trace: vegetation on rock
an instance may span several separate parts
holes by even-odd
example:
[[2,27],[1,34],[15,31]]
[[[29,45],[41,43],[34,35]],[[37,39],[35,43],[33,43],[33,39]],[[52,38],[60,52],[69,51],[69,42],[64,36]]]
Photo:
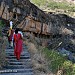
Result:
[[40,1],[41,0],[32,0],[30,1],[39,7],[39,8],[43,9],[43,10],[48,12],[52,12],[65,13],[71,16],[75,16],[74,14],[75,10],[75,5],[72,3],[66,2],[68,1],[64,1],[58,2],[60,1],[47,0],[42,1],[44,0]]
[[6,39],[4,39],[2,32],[2,30],[5,24],[4,23],[1,19],[0,22],[0,69],[2,69],[2,67],[6,64],[6,60],[5,55],[6,57],[5,53],[6,43]]
[[44,53],[46,58],[48,59],[47,62],[48,60],[49,69],[53,71],[51,72],[58,73],[58,71],[62,71],[61,74],[62,75],[74,75],[75,73],[75,67],[74,66],[75,64],[70,61],[66,59],[67,58],[61,55],[56,51],[54,50],[50,50],[47,48],[42,48],[42,53]]

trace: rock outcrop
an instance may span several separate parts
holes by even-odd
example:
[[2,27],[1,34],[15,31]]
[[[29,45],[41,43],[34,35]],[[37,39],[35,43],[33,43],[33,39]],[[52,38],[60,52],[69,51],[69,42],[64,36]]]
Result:
[[[36,33],[41,34],[47,35],[56,34],[63,34],[61,33],[67,34],[71,34],[75,33],[72,31],[75,31],[73,28],[74,28],[74,23],[75,25],[74,19],[66,15],[62,14],[58,14],[48,13],[48,14],[39,9],[38,7],[33,4],[28,0],[8,0],[10,1],[4,0],[5,1],[0,0],[0,16],[5,19],[10,21],[11,19],[14,23],[14,27],[18,27],[22,29],[24,31]],[[68,28],[72,27],[71,28],[71,29]]]

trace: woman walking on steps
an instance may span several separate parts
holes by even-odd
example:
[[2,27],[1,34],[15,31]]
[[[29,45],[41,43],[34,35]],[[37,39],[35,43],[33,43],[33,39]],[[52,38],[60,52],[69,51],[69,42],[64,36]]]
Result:
[[20,59],[21,51],[22,53],[22,48],[23,40],[22,41],[23,37],[22,31],[21,33],[18,28],[15,30],[14,36],[13,34],[14,44],[14,54],[16,57],[18,61]]
[[14,30],[10,28],[9,29],[7,32],[7,35],[9,44],[9,48],[10,48],[14,47],[12,45],[13,42],[12,41]]

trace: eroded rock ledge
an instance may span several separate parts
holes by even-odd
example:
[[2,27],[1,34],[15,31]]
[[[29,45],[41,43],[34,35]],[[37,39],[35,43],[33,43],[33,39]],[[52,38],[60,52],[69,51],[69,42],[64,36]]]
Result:
[[75,28],[74,30],[75,24],[75,19],[68,16],[64,14],[60,14],[46,13],[41,10],[36,6],[33,4],[28,0],[8,0],[10,1],[4,0],[5,1],[0,0],[0,16],[4,19],[8,20],[8,21],[12,20],[14,23],[14,27],[18,27],[22,29],[23,31],[32,32],[36,34],[49,35],[62,34],[69,35],[67,34],[72,35],[75,33]]

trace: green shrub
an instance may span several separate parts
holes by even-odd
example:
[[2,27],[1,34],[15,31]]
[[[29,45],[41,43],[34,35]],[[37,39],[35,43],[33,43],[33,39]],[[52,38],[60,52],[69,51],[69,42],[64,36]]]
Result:
[[0,36],[2,36],[2,29],[5,25],[3,21],[1,19],[0,22]]
[[0,27],[4,27],[4,23],[1,19],[0,22]]
[[62,75],[75,75],[75,64],[74,64],[63,56],[59,54],[56,50],[50,50],[47,48],[43,48],[42,51],[42,53],[44,53],[46,58],[47,58],[49,63],[48,64],[50,70],[52,70],[52,72],[56,73],[57,71],[63,68],[63,70],[64,74]]
[[43,51],[46,57],[49,61],[52,61],[49,63],[49,67],[51,67],[52,71],[55,72],[57,71],[60,66],[61,68],[64,62],[64,60],[63,56],[59,55],[59,53],[58,53],[54,50],[48,50],[46,47]]

